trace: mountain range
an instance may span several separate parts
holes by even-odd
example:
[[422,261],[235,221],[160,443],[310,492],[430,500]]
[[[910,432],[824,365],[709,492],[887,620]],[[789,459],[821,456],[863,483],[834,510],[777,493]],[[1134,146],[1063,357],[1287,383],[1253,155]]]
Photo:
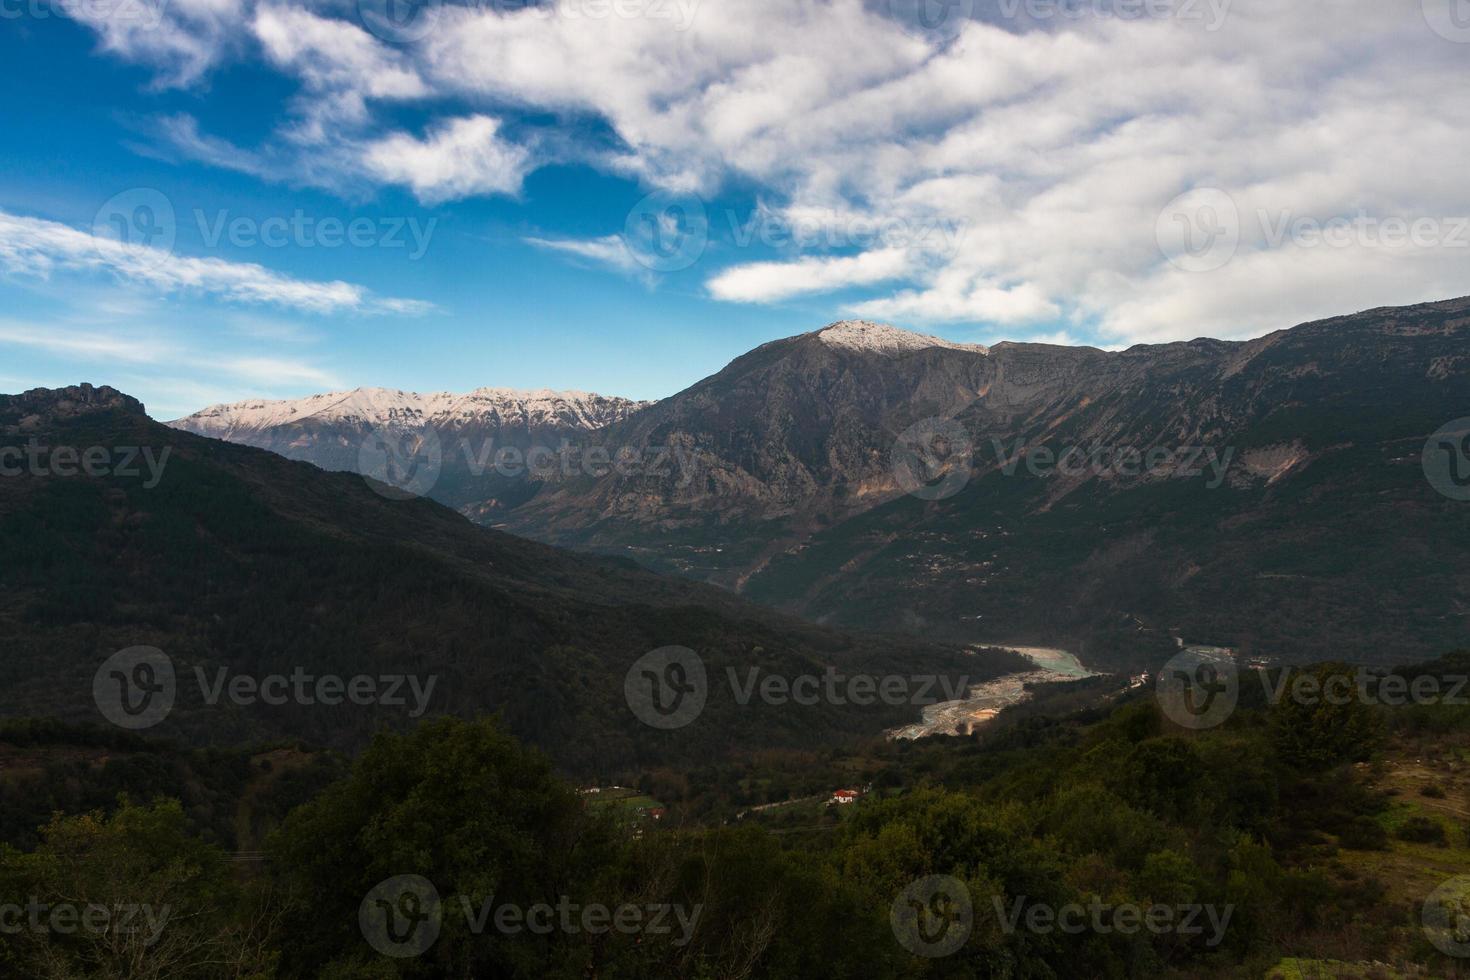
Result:
[[[0,481],[0,625],[10,641],[11,682],[0,693],[0,716],[46,716],[70,722],[100,721],[94,686],[113,654],[144,645],[162,652],[177,680],[175,704],[148,732],[216,746],[298,738],[322,746],[358,748],[381,726],[409,726],[413,704],[334,704],[208,696],[217,683],[285,676],[410,677],[433,689],[422,714],[500,713],[511,732],[547,750],[569,772],[611,779],[662,764],[687,766],[760,749],[807,749],[880,733],[919,716],[914,704],[740,702],[728,671],[783,676],[922,673],[978,682],[1025,666],[1014,653],[965,649],[918,638],[851,634],[802,622],[706,585],[649,573],[628,560],[574,554],[480,526],[428,499],[395,499],[369,480],[158,424],[136,400],[112,388],[85,385],[0,397],[0,446],[26,447],[32,459]],[[652,728],[629,711],[624,682],[641,656],[667,646],[684,646],[701,657],[709,678],[704,711],[677,731]],[[160,465],[77,469],[90,450],[112,459],[150,459]]]
[[[1246,343],[1205,339],[1116,350],[1023,343],[961,344],[860,320],[765,344],[684,391],[649,405],[588,395],[497,395],[492,417],[514,416],[526,397],[579,409],[555,413],[556,425],[492,430],[518,448],[538,438],[567,450],[573,462],[515,474],[466,468],[463,434],[476,424],[472,412],[360,413],[342,420],[312,407],[339,397],[206,410],[172,425],[277,448],[329,468],[349,468],[366,420],[440,435],[443,475],[425,492],[475,519],[557,545],[631,557],[647,567],[704,580],[819,622],[912,632],[956,642],[1048,643],[1078,649],[1100,664],[1134,665],[1187,642],[1208,642],[1293,661],[1331,656],[1380,661],[1413,660],[1463,643],[1470,603],[1462,568],[1470,543],[1461,503],[1435,491],[1420,465],[1427,436],[1470,409],[1470,299],[1378,310],[1283,329]],[[581,465],[589,449],[645,464],[620,468]],[[252,413],[259,420],[247,432],[210,426]],[[429,395],[424,404],[482,404]]]

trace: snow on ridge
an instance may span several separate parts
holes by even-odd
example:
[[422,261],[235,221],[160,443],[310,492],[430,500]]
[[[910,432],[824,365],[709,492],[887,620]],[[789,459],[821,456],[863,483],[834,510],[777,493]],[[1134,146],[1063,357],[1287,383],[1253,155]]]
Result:
[[865,320],[845,320],[836,322],[817,332],[818,338],[827,345],[842,349],[888,354],[909,352],[933,348],[939,348],[989,354],[988,348],[981,345],[953,342],[937,337]]
[[328,422],[356,422],[370,424],[448,422],[495,416],[506,422],[571,425],[594,429],[620,419],[648,403],[585,392],[543,389],[528,391],[487,386],[465,394],[442,392],[424,394],[384,388],[361,387],[351,391],[322,393],[297,399],[268,400],[258,399],[214,405],[169,424],[176,427],[207,435],[224,435],[269,429],[310,419]]

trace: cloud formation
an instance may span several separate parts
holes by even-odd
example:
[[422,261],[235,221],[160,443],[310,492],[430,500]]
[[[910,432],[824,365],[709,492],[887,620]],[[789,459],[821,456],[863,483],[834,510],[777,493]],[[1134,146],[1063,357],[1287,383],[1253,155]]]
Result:
[[433,311],[433,305],[422,301],[376,296],[364,287],[343,281],[309,281],[278,273],[254,263],[238,263],[215,258],[184,257],[153,245],[139,244],[76,229],[62,223],[0,211],[0,268],[12,274],[47,277],[55,270],[108,272],[129,283],[163,294],[182,293],[204,294],[233,303],[268,304],[316,314],[341,313],[420,315]]
[[[272,67],[299,80],[305,97],[282,124],[281,143],[313,154],[266,153],[278,171],[300,173],[304,159],[333,161],[314,175],[323,184],[339,174],[408,188],[426,202],[517,192],[525,175],[549,160],[542,148],[509,133],[512,115],[559,119],[571,139],[585,119],[598,120],[617,140],[581,147],[582,161],[652,186],[713,197],[735,183],[790,213],[831,213],[912,225],[959,219],[967,234],[942,248],[922,241],[845,252],[814,246],[785,260],[743,261],[727,248],[706,255],[708,291],[720,300],[756,303],[864,286],[872,295],[849,306],[858,315],[1057,329],[1112,342],[1243,336],[1354,308],[1462,294],[1470,258],[1452,227],[1470,208],[1462,167],[1470,147],[1470,101],[1459,98],[1470,52],[1425,13],[1451,0],[1221,0],[1156,4],[1160,16],[1122,17],[1123,4],[1051,4],[1006,0],[987,16],[925,34],[860,0],[759,0],[698,4],[684,29],[668,18],[645,15],[570,16],[571,6],[443,5],[425,36],[391,46],[327,6],[252,5],[250,0],[193,0],[169,5],[154,39],[94,23],[109,50],[157,66],[167,84],[187,84],[241,50],[223,25],[237,23]],[[1210,249],[1226,231],[1235,241],[1227,260],[1204,271],[1166,255],[1171,234]],[[420,135],[396,130],[385,108],[411,99],[433,105],[437,120]],[[1171,200],[1201,186],[1221,189],[1233,212],[1170,214]],[[574,245],[548,238],[536,242],[636,273],[605,237]],[[1439,223],[1435,234],[1404,242],[1362,232],[1361,220]],[[1301,222],[1359,221],[1348,237],[1325,242],[1297,230]],[[212,138],[193,132],[194,152],[207,158]]]

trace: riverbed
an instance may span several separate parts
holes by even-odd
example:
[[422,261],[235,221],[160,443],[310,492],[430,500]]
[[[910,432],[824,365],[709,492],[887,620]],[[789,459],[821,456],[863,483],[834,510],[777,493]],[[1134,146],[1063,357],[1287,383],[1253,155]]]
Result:
[[935,735],[955,735],[968,734],[991,720],[1004,708],[1028,700],[1032,694],[1025,689],[1028,684],[1062,682],[1094,676],[1073,654],[1060,649],[1033,647],[1002,647],[1025,656],[1036,666],[1035,670],[1009,675],[971,687],[964,699],[944,702],[924,707],[922,721],[884,733],[891,739],[915,739]]

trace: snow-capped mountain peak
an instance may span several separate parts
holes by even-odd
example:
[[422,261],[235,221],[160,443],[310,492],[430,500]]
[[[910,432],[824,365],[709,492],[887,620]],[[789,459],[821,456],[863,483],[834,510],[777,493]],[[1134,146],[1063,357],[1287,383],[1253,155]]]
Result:
[[969,351],[987,355],[988,349],[981,345],[957,343],[940,338],[866,320],[844,320],[836,322],[817,332],[818,338],[827,345],[842,349],[885,354],[905,353],[933,348]]

